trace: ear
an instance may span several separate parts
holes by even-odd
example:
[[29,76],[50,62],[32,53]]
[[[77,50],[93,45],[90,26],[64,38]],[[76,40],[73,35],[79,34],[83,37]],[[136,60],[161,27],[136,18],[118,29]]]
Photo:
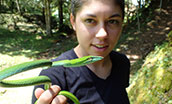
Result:
[[75,26],[75,18],[71,12],[70,17],[70,21],[72,26],[74,30],[76,29]]

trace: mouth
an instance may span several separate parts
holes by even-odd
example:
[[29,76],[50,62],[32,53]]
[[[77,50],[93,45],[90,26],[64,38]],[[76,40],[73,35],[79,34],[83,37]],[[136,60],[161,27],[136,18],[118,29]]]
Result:
[[93,46],[99,49],[104,49],[108,47],[108,45],[102,45],[97,44],[93,45]]

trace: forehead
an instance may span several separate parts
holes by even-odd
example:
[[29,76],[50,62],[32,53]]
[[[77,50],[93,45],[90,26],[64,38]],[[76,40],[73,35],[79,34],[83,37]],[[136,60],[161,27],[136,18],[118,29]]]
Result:
[[102,14],[107,15],[113,13],[117,13],[121,15],[122,13],[120,6],[115,3],[115,0],[88,0],[88,1],[84,3],[80,9],[77,14],[83,15],[86,14]]

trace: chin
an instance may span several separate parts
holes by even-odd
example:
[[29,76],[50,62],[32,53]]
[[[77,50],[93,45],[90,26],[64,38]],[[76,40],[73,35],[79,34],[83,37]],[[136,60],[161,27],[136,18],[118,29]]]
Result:
[[94,53],[89,55],[98,56],[105,57],[109,55],[109,53]]

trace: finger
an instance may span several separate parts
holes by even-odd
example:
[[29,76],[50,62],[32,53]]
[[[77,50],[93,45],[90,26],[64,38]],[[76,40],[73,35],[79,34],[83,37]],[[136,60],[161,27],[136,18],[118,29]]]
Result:
[[61,95],[57,95],[53,100],[51,104],[67,104],[67,98],[65,96]]
[[55,85],[52,85],[54,86],[50,86],[52,87],[50,88],[43,93],[42,93],[37,102],[37,104],[49,104],[53,99],[59,92],[61,90],[59,86]]
[[39,98],[44,91],[42,88],[37,88],[35,91],[35,95],[37,99]]

